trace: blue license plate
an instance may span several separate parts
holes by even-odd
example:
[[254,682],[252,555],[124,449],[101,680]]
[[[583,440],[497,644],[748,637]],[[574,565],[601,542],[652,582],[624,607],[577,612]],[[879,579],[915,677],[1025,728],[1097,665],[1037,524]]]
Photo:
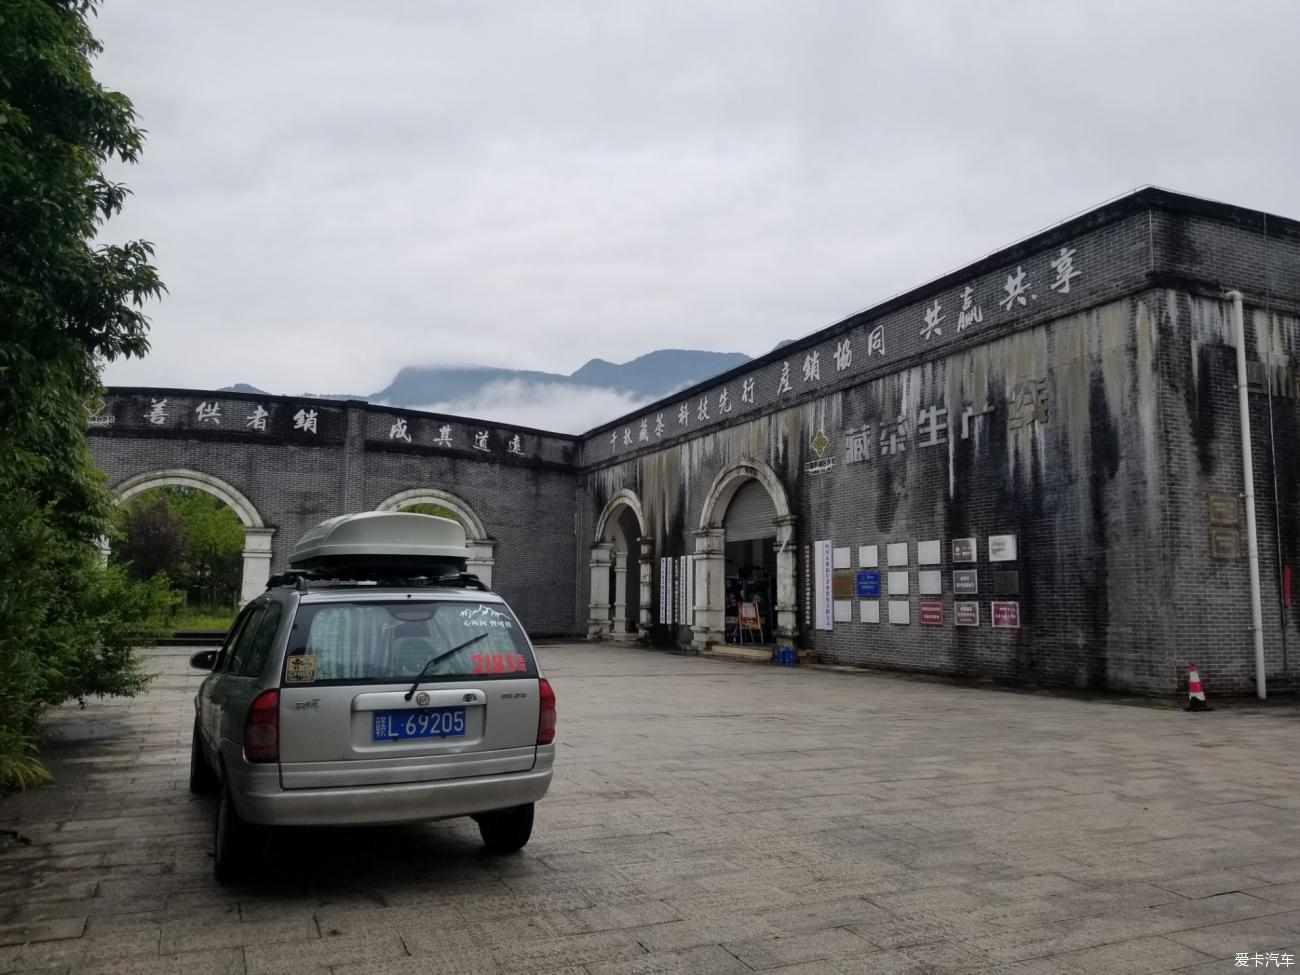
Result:
[[374,741],[385,741],[430,738],[463,737],[466,733],[466,709],[462,707],[393,711],[375,711],[372,718],[372,736]]

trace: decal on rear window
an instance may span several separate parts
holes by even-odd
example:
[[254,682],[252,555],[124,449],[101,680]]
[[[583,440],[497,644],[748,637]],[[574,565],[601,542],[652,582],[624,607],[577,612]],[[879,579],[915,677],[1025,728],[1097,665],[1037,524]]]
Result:
[[520,654],[510,654],[493,653],[489,654],[471,654],[472,675],[515,673],[520,672],[527,673],[528,667],[526,658]]
[[314,682],[316,676],[317,658],[313,655],[292,655],[286,658],[285,683],[307,683]]
[[460,613],[460,618],[463,626],[477,628],[487,628],[512,629],[512,624],[506,614],[481,604],[475,609],[465,608]]

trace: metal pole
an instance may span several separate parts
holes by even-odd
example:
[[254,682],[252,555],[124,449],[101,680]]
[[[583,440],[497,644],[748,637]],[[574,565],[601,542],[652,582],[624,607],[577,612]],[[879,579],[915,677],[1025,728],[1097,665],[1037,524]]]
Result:
[[[1254,475],[1250,425],[1244,326],[1243,297],[1239,291],[1231,290],[1224,295],[1232,301],[1237,364],[1238,393],[1241,425],[1243,471],[1252,620],[1256,674],[1257,698],[1267,698],[1262,621],[1262,612],[1254,492]],[[1265,382],[1269,381],[1266,371]]]

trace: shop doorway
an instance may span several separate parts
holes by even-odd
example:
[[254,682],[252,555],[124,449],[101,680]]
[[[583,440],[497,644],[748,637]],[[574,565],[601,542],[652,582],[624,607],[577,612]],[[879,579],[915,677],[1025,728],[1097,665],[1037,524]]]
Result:
[[725,582],[725,642],[735,644],[766,644],[774,641],[777,563],[776,554],[775,507],[768,493],[757,480],[748,480],[737,490],[727,508],[723,518]]
[[[798,634],[795,523],[785,489],[771,467],[758,459],[744,458],[720,470],[704,500],[699,528],[695,533],[693,642],[697,647],[743,639],[789,646]],[[753,614],[748,619],[753,629],[747,633],[741,623],[747,609]],[[729,619],[731,598],[735,603],[734,623]]]

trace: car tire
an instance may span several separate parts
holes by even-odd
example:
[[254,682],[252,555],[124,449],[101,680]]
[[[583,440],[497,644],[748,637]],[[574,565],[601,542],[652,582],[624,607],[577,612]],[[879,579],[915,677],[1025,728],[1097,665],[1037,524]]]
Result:
[[198,795],[210,795],[215,792],[218,784],[216,777],[208,761],[202,746],[199,722],[196,717],[192,738],[189,775],[189,789],[191,793]]
[[217,880],[222,883],[235,882],[243,877],[250,863],[254,838],[254,828],[240,818],[234,804],[228,784],[221,791],[216,818],[214,841],[214,873]]
[[512,853],[526,845],[531,835],[534,818],[534,803],[529,803],[514,808],[482,815],[477,820],[483,842],[488,851],[494,853]]

